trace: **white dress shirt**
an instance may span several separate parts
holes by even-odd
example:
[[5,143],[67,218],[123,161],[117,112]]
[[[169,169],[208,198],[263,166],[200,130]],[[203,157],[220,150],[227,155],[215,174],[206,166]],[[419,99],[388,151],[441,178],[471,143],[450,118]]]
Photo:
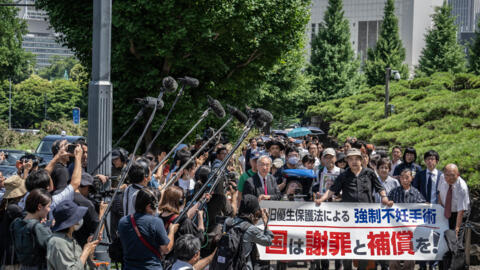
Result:
[[394,171],[396,167],[397,166],[403,162],[399,159],[400,160],[397,160],[394,164],[392,161],[391,168],[391,169],[389,173],[390,176],[393,176]]
[[[433,175],[432,176],[432,185],[430,199],[431,197],[430,202],[433,204],[438,204],[437,197],[437,183],[438,171],[436,168],[432,171],[431,171],[427,169],[426,172],[426,179],[425,183],[426,187],[425,189],[426,191],[428,186],[428,182],[429,174]],[[448,189],[447,190],[448,192]]]
[[[470,204],[469,196],[468,187],[465,181],[459,176],[457,180],[454,185],[453,183],[452,190],[452,197],[451,212],[467,211],[469,208],[469,202]],[[441,205],[445,206],[446,197],[449,189],[449,185],[444,178],[444,176],[442,175],[439,182],[438,189],[440,197]]]
[[[262,177],[260,173],[257,173],[259,177],[261,184],[265,192],[265,185],[266,183],[264,182],[264,178]],[[267,194],[269,194],[269,191],[267,186]]]

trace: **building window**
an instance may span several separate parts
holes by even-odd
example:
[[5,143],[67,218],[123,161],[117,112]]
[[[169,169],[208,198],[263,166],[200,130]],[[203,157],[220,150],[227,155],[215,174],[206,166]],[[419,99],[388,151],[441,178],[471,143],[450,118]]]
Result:
[[374,48],[376,45],[380,31],[382,21],[359,21],[358,32],[358,43],[357,52],[360,56],[362,61],[365,61],[367,56],[367,50],[370,48]]
[[316,33],[316,25],[317,24],[313,23],[311,25],[311,39],[312,41],[315,37]]

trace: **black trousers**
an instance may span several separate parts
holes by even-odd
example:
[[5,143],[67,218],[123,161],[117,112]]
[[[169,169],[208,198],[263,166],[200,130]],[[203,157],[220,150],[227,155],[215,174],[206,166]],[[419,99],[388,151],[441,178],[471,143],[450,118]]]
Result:
[[458,212],[453,212],[452,211],[451,216],[448,220],[449,225],[449,229],[454,230],[455,230],[457,217],[458,216]]

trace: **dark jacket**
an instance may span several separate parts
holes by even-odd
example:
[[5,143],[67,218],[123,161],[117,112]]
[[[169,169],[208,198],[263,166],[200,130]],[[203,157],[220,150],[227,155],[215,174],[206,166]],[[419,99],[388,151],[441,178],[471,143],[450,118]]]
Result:
[[[243,194],[251,194],[257,197],[265,193],[264,189],[259,176],[258,173],[252,177],[248,179],[247,180],[244,187]],[[268,174],[266,177],[267,189],[267,193],[271,196],[271,200],[280,200],[282,196],[275,179],[272,175]]]
[[404,162],[396,166],[394,171],[393,176],[397,176],[400,175],[403,170],[408,169],[412,170],[414,174],[420,173],[419,172],[423,169],[419,165],[413,162],[411,163],[406,163]]
[[[431,196],[431,190],[427,190],[427,171],[426,169],[417,173],[412,183],[412,186],[419,190],[420,192],[426,200],[426,202],[430,203],[432,201]],[[431,186],[436,190],[437,190],[441,175],[444,173],[437,169],[438,173],[436,178],[436,186]],[[437,194],[437,192],[434,193]]]

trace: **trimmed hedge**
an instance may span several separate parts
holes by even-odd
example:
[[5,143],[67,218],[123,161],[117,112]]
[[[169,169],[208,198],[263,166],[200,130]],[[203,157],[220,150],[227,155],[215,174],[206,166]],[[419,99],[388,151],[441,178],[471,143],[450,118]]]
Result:
[[308,108],[307,115],[312,116],[320,116],[330,124],[329,134],[343,141],[349,136],[355,136],[359,139],[383,146],[399,145],[403,147],[414,146],[419,154],[419,163],[423,165],[423,153],[431,149],[438,151],[441,158],[439,166],[442,167],[448,163],[455,163],[459,165],[462,176],[470,186],[480,187],[480,90],[480,77],[470,74],[461,74],[453,75],[446,73],[438,73],[426,78],[419,78],[409,81],[392,82],[390,89],[390,103],[395,106],[395,113],[388,118],[384,119],[384,86],[376,86],[366,90],[355,96],[324,102]]

